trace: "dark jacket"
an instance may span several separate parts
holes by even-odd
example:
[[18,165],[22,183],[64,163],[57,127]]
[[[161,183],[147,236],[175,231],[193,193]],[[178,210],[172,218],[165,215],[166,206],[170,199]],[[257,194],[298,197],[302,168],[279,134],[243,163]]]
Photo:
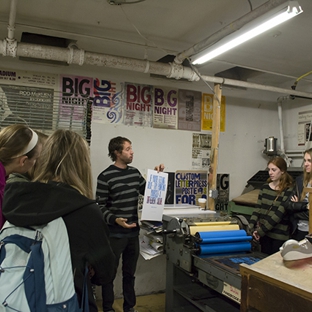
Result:
[[300,220],[309,220],[309,211],[307,207],[308,202],[304,201],[293,202],[291,201],[291,197],[295,195],[296,195],[300,201],[300,199],[303,189],[303,175],[302,175],[296,178],[296,184],[294,188],[293,193],[289,196],[288,200],[284,203],[284,206],[286,211],[290,217],[291,226],[291,230],[292,234],[296,231],[298,222]]
[[[115,276],[116,271],[115,262],[115,257],[111,249],[108,238],[108,229],[98,205],[93,201],[82,195],[75,189],[63,183],[51,182],[47,183],[31,182],[16,182],[7,184],[5,191],[3,203],[3,213],[8,221],[17,226],[28,226],[45,224],[59,217],[63,218],[68,233],[75,286],[76,292],[80,301],[81,299],[84,271],[86,265],[91,265],[95,273],[91,280],[93,284],[101,285],[111,281]],[[96,305],[93,298],[91,287],[91,283],[89,283],[89,301],[90,311],[97,311]]]

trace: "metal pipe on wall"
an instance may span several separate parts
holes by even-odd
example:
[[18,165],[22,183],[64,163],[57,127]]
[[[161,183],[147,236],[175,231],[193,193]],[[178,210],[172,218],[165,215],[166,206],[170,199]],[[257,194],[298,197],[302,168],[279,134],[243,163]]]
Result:
[[283,100],[288,100],[289,98],[289,96],[283,96],[285,97],[280,97],[277,99],[278,113],[279,124],[280,134],[281,146],[280,148],[282,153],[285,153],[284,142],[283,122],[282,117],[282,104]]
[[[176,64],[170,63],[163,63],[137,59],[104,54],[85,51],[80,49],[64,48],[24,43],[17,43],[15,40],[14,49],[16,52],[7,49],[6,39],[2,41],[0,41],[0,50],[4,56],[18,56],[48,60],[60,61],[69,63],[69,59],[71,64],[100,66],[112,68],[159,75],[169,78],[182,79],[186,79],[190,81],[195,81],[200,80],[198,76],[191,68]],[[235,86],[284,94],[307,97],[312,99],[312,93],[298,91],[264,85],[236,80],[212,76],[207,76],[203,75],[202,79],[208,82],[218,83],[222,85]]]

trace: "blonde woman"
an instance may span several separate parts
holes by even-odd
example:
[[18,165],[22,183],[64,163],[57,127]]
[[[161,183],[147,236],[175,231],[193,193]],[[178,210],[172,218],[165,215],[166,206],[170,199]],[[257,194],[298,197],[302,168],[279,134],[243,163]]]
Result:
[[289,199],[285,205],[287,211],[290,215],[290,219],[292,227],[291,236],[294,239],[298,241],[303,240],[305,236],[309,234],[309,204],[308,206],[309,193],[306,193],[302,190],[306,187],[312,187],[312,147],[304,152],[303,169],[303,175],[296,178],[296,186],[292,195]]
[[47,140],[38,162],[38,175],[32,183],[18,182],[8,184],[4,195],[3,212],[8,221],[18,226],[28,226],[45,224],[59,217],[63,217],[68,233],[75,287],[79,303],[81,302],[84,273],[84,268],[88,265],[92,267],[92,277],[88,284],[89,304],[90,311],[98,311],[92,294],[91,283],[101,285],[111,281],[116,272],[115,258],[108,241],[108,229],[98,206],[93,199],[90,158],[88,146],[85,140],[77,133],[67,130],[56,130]]
[[17,124],[18,125],[11,125],[2,129],[0,133],[0,230],[4,223],[5,219],[4,219],[1,211],[3,196],[7,178],[12,173],[17,173],[24,174],[34,165],[41,151],[41,146],[38,142],[38,135],[33,130],[26,126]]

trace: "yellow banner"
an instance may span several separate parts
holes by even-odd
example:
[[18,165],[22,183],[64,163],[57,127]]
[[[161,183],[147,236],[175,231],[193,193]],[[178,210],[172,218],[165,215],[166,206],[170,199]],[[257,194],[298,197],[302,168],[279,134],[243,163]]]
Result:
[[[207,94],[203,93],[202,95],[202,99],[201,120],[201,130],[206,130],[210,131],[212,130],[213,110],[213,94]],[[220,119],[220,131],[223,132],[225,131],[226,108],[225,103],[225,96],[221,96]]]

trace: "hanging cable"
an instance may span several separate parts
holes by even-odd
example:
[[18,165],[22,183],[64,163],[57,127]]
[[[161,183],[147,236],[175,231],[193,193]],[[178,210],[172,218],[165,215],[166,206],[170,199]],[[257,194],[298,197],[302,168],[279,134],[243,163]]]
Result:
[[[187,58],[187,60],[188,60],[191,67],[193,71],[197,74],[201,81],[203,81],[205,85],[207,85],[210,90],[213,94],[214,96],[215,94],[215,93],[213,89],[209,84],[208,82],[204,80],[202,76],[199,72],[197,68],[191,63],[190,58]],[[220,106],[221,104],[220,99],[217,97],[216,98],[218,102]],[[224,82],[224,78],[222,84],[222,86]]]
[[167,54],[169,53],[169,52],[162,48],[161,48],[154,43],[154,42],[143,35],[136,26],[129,18],[125,11],[124,10],[122,6],[120,6],[121,9],[123,13],[128,21],[136,31],[139,35],[139,36],[145,40],[146,44],[149,42],[152,43],[153,46],[158,49]]
[[[312,74],[312,71],[310,71],[297,78],[295,82],[291,87],[292,90],[296,90],[297,85],[300,80],[306,77],[311,74]],[[294,97],[296,96],[292,96],[292,99],[296,98]]]

